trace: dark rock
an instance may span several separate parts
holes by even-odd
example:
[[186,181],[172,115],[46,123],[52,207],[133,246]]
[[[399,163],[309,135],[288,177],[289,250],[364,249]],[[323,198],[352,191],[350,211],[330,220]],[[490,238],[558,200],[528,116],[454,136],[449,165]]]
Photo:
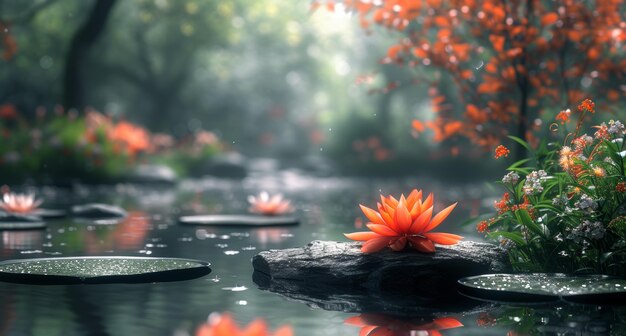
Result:
[[392,312],[402,314],[418,314],[432,316],[443,316],[459,312],[481,311],[486,305],[460,296],[457,291],[457,280],[467,276],[497,272],[506,272],[511,268],[506,255],[497,247],[491,244],[468,241],[462,241],[453,246],[437,246],[437,253],[427,254],[411,251],[399,253],[387,250],[372,254],[361,253],[359,243],[345,242],[314,241],[305,247],[261,252],[253,258],[254,280],[261,288],[322,309],[355,312]]
[[46,223],[41,221],[37,222],[8,222],[0,221],[0,231],[11,230],[17,231],[24,230],[31,230],[44,229],[48,226]]
[[2,212],[0,214],[0,230],[26,230],[43,229],[47,227],[47,226],[43,221],[41,217],[33,213],[29,214],[18,214]]
[[296,225],[300,222],[295,217],[275,216],[249,215],[194,215],[192,216],[183,216],[178,219],[181,224],[200,225],[229,226],[275,226]]
[[34,213],[26,214],[22,214],[10,213],[2,212],[0,215],[0,223],[32,223],[41,222],[42,218]]
[[175,171],[171,168],[167,166],[163,165],[148,165],[144,164],[142,165],[138,165],[130,176],[129,178],[129,182],[134,183],[157,184],[176,184],[178,177]]
[[35,215],[45,219],[54,219],[63,218],[67,216],[67,212],[65,210],[57,209],[45,209],[41,208],[34,211]]
[[226,178],[243,178],[247,176],[248,172],[246,159],[240,154],[234,152],[216,156],[212,159],[198,171],[194,172],[194,175],[208,175]]
[[127,212],[122,208],[117,206],[104,204],[93,203],[91,204],[79,205],[73,206],[71,210],[72,214],[76,217],[93,219],[108,218],[122,218],[127,216]]

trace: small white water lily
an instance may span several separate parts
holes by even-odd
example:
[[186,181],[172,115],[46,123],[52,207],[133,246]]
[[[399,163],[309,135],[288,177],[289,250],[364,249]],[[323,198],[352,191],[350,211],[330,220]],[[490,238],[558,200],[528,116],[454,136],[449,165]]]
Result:
[[251,205],[249,211],[265,215],[271,216],[284,214],[293,211],[289,200],[284,199],[282,194],[277,194],[271,197],[268,192],[263,191],[257,196],[252,195],[248,196],[248,201]]
[[42,202],[41,200],[37,200],[33,194],[25,194],[5,193],[2,198],[0,204],[0,208],[9,213],[26,214],[30,213],[37,209]]

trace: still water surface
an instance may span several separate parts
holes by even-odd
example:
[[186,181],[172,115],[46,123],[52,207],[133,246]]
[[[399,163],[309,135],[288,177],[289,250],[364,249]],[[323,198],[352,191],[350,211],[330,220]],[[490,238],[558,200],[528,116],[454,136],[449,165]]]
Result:
[[[276,173],[270,170],[255,172],[245,180],[208,179],[185,181],[174,187],[141,187],[126,185],[97,188],[77,188],[71,191],[39,188],[38,193],[46,202],[45,206],[58,208],[91,201],[119,204],[130,212],[129,218],[117,224],[104,225],[68,219],[49,222],[49,228],[41,231],[1,231],[0,254],[3,259],[90,255],[120,255],[191,258],[209,261],[214,272],[204,278],[174,283],[53,286],[37,286],[0,283],[0,335],[193,335],[197,327],[213,312],[230,312],[241,325],[259,317],[266,319],[272,329],[284,324],[293,325],[296,335],[359,335],[359,327],[345,324],[346,319],[360,315],[353,312],[328,311],[306,305],[260,289],[252,280],[251,258],[259,251],[303,246],[313,240],[345,240],[341,233],[358,231],[359,203],[373,206],[379,193],[390,194],[408,193],[411,188],[418,187],[436,194],[436,210],[456,201],[461,204],[442,226],[442,231],[459,233],[471,239],[479,239],[470,227],[461,227],[460,223],[479,211],[487,211],[491,200],[483,184],[452,185],[428,179],[319,178],[289,170]],[[461,322],[463,327],[440,331],[445,335],[505,335],[515,329],[518,335],[539,333],[545,335],[626,335],[625,311],[618,307],[604,307],[561,304],[546,306],[513,306],[494,304],[478,309],[449,316]],[[185,214],[247,213],[246,196],[261,191],[281,192],[293,200],[301,225],[287,228],[222,228],[178,225],[176,218]],[[399,328],[412,329],[431,321],[420,316],[395,318],[403,313],[388,312],[374,319]],[[396,335],[413,335],[408,331]],[[426,331],[412,334],[429,335]]]

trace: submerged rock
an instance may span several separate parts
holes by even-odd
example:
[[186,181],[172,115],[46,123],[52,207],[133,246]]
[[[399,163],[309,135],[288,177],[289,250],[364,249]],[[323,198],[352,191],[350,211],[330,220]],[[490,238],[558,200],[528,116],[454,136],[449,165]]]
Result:
[[120,207],[112,205],[95,203],[80,205],[73,206],[71,210],[72,214],[76,217],[93,219],[110,218],[122,218],[127,216],[127,212]]
[[143,164],[137,166],[134,171],[129,178],[129,182],[134,183],[159,184],[173,184],[177,182],[178,177],[175,171],[171,168],[167,166],[163,165],[149,165]]
[[322,309],[357,312],[376,311],[389,311],[437,316],[480,309],[483,304],[461,297],[457,292],[457,280],[467,276],[498,272],[508,272],[511,268],[507,256],[496,245],[469,241],[462,241],[452,246],[437,246],[436,253],[430,254],[408,251],[399,253],[388,250],[367,255],[361,252],[359,243],[349,242],[314,241],[305,247],[261,252],[252,259],[255,271],[254,281],[262,288]]
[[228,153],[226,154],[218,155],[210,160],[198,170],[193,172],[193,175],[199,176],[208,175],[226,178],[242,178],[246,177],[248,173],[247,164],[245,157],[237,153]]
[[37,215],[33,213],[27,214],[22,214],[10,213],[2,212],[0,215],[0,223],[32,223],[41,222],[42,220],[41,216]]
[[28,213],[29,214],[10,213],[2,211],[0,214],[0,230],[26,230],[43,229],[47,227],[41,216],[36,212]]

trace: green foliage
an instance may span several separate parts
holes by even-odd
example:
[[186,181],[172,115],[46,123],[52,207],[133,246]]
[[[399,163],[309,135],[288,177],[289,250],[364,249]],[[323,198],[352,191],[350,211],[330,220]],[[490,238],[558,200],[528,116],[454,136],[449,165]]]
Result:
[[497,214],[490,219],[480,222],[477,227],[479,231],[486,232],[490,239],[499,240],[501,245],[508,250],[513,265],[520,271],[540,271],[574,273],[579,272],[588,272],[626,275],[626,167],[624,158],[626,154],[624,126],[618,121],[612,121],[594,127],[596,131],[594,135],[579,134],[584,118],[585,110],[580,116],[574,133],[565,134],[564,144],[543,142],[535,150],[519,139],[512,139],[529,149],[531,158],[512,164],[500,183],[506,191],[501,200],[495,203]]
[[5,181],[19,182],[29,178],[44,182],[58,184],[68,183],[74,179],[86,182],[111,182],[119,179],[131,164],[131,159],[127,153],[119,150],[113,142],[101,132],[88,141],[87,128],[84,119],[56,115],[47,120],[38,120],[36,124],[31,126],[23,120],[0,121],[0,130],[5,136],[5,141],[0,142],[0,173]]

